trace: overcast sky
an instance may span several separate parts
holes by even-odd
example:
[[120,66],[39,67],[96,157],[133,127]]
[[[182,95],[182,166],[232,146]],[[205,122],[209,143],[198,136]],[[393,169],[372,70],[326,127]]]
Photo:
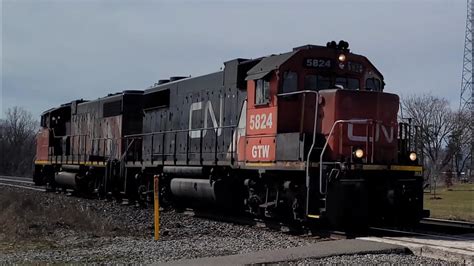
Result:
[[281,1],[140,1],[58,0],[54,1],[34,0],[2,0],[1,110],[17,105],[24,107],[36,116],[46,109],[79,98],[92,99],[126,89],[143,89],[160,79],[178,75],[199,75],[220,70],[223,62],[237,57],[252,58],[289,51],[294,47],[310,43],[323,45],[330,40],[347,40],[353,52],[366,55],[385,76],[386,90],[403,95],[428,92],[448,99],[454,106],[458,106],[464,41],[466,6],[465,0],[449,1],[314,1],[309,2]]

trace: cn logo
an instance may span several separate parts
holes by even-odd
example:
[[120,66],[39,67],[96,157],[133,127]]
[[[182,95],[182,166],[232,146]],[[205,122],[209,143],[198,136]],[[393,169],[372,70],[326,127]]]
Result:
[[[375,133],[375,142],[379,142],[380,140],[380,133],[381,131],[385,139],[388,143],[392,143],[394,140],[394,128],[392,127],[388,127],[388,128],[385,126],[380,124],[376,124]],[[350,123],[348,125],[348,139],[355,142],[366,142],[367,140],[367,136],[364,136],[354,135],[354,125]],[[369,142],[374,142],[373,137],[369,137]]]
[[[203,128],[208,130],[208,116],[210,116],[213,128],[217,132],[217,136],[220,136],[222,134],[223,114],[223,97],[221,97],[219,104],[219,124],[217,121],[213,107],[211,101],[209,100],[205,102],[201,101],[202,102],[196,102],[191,104],[189,112],[189,124],[188,122],[189,136],[191,138],[201,138],[201,130],[193,130],[192,126],[193,116],[194,113],[200,111],[204,108],[204,123]],[[202,137],[206,136],[207,130],[202,130]]]

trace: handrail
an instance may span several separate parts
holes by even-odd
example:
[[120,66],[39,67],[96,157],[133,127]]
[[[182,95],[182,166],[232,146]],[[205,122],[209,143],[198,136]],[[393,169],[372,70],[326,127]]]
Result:
[[230,125],[228,126],[211,127],[205,128],[198,128],[186,129],[174,130],[162,131],[148,132],[150,133],[133,134],[124,136],[123,138],[129,138],[142,137],[154,135],[158,134],[175,133],[187,132],[194,131],[212,130],[228,128],[235,128],[239,125]]
[[280,94],[276,95],[283,97],[283,96],[287,96],[301,94],[305,95],[307,93],[311,93],[316,95],[315,104],[315,109],[313,127],[313,134],[312,143],[307,155],[305,168],[306,176],[306,215],[310,214],[309,213],[309,197],[310,191],[309,187],[310,179],[309,173],[310,157],[316,143],[317,124],[319,105],[319,101],[320,95],[318,91],[308,90],[302,90],[304,91],[299,91]]
[[100,141],[98,143],[98,148],[97,152],[99,155],[100,157],[100,142],[102,140],[104,140],[103,144],[104,144],[104,157],[106,156],[105,151],[106,147],[105,146],[110,142],[112,145],[113,150],[109,152],[109,157],[114,157],[115,153],[115,150],[117,145],[116,140],[118,140],[114,138],[105,137],[101,138],[94,138],[90,139],[90,141],[92,148],[91,150],[93,150],[94,146],[94,144],[96,141]]
[[[323,157],[324,153],[327,148],[330,139],[337,124],[345,123],[358,124],[365,124],[372,123],[375,121],[372,119],[350,119],[346,120],[338,120],[334,122],[332,127],[327,138],[320,155],[319,170],[319,191],[321,195],[325,195],[326,191],[323,192],[322,185],[322,180],[323,172],[322,168],[323,162]],[[372,140],[372,145],[374,145],[375,139]]]
[[73,137],[80,136],[78,137],[85,136],[90,136],[87,134],[80,134],[76,135],[68,135],[58,136],[54,135],[53,138],[58,139],[62,139],[64,137]]
[[[231,125],[227,126],[223,126],[202,128],[197,128],[173,130],[159,131],[146,133],[127,135],[123,137],[126,140],[132,139],[133,140],[138,139],[142,139],[145,137],[151,137],[152,146],[151,151],[151,160],[153,164],[154,148],[153,140],[156,135],[160,136],[161,134],[163,137],[163,144],[166,135],[169,134],[174,135],[176,140],[178,133],[187,133],[194,131],[199,131],[199,138],[200,142],[199,147],[199,158],[202,163],[204,150],[203,149],[203,142],[205,131],[209,130],[215,132],[215,146],[214,151],[215,157],[214,159],[217,164],[218,156],[218,150],[217,146],[219,135],[219,131],[222,129],[231,129],[232,135],[235,128],[238,128],[238,125]],[[162,160],[164,160],[164,156],[173,155],[174,160],[176,160],[176,145],[173,154],[165,154],[164,148],[164,144],[161,150],[161,153],[157,154],[162,156]],[[190,138],[188,135],[186,139],[187,142],[185,146],[186,148],[186,161],[190,160],[189,159],[189,149],[190,145],[189,142]],[[234,147],[233,140],[231,140],[231,157],[232,163],[234,157],[233,153],[235,152]],[[227,150],[227,154],[229,153]]]
[[128,145],[126,149],[122,155],[120,159],[121,163],[125,158],[125,157],[127,154],[132,145],[133,144],[134,144],[135,139],[132,139],[132,140]]
[[[86,153],[86,147],[89,143],[93,148],[94,143],[97,141],[104,140],[104,156],[106,155],[105,152],[105,147],[106,143],[109,143],[109,140],[112,144],[112,149],[108,155],[111,157],[114,157],[117,149],[117,144],[116,142],[118,139],[106,137],[100,138],[101,137],[93,138],[88,138],[91,136],[87,134],[81,134],[73,135],[69,134],[71,135],[57,136],[53,135],[54,140],[61,140],[65,137],[69,137],[70,138],[71,146],[71,156],[76,156],[80,157],[81,156],[80,147],[82,142],[84,142],[84,156],[85,156],[89,155]],[[77,141],[78,147],[77,152],[79,153],[74,154],[74,143],[75,139]],[[62,153],[61,155],[55,154],[54,157],[61,156],[61,160],[64,155]],[[99,153],[100,148],[96,151]],[[83,137],[83,141],[81,141],[82,136]],[[66,160],[67,158],[68,154],[67,156],[66,154]],[[74,158],[71,159],[74,161]],[[54,155],[50,155],[48,156],[52,156]],[[79,157],[78,160],[80,160]]]

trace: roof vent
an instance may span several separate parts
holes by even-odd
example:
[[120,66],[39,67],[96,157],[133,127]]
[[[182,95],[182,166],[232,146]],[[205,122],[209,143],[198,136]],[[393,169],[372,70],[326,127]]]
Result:
[[160,85],[170,82],[170,80],[168,79],[160,79],[156,85]]
[[185,76],[173,76],[171,77],[170,77],[169,81],[171,82],[179,80],[186,78],[189,78]]
[[139,90],[125,90],[124,89],[123,94],[143,94],[143,91]]
[[323,46],[308,44],[306,45],[305,45],[293,48],[293,51],[304,50],[314,49],[316,48],[320,48]]

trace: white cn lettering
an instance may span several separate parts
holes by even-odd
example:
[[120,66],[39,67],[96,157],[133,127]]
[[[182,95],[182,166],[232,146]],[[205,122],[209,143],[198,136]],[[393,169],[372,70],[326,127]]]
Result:
[[197,102],[191,104],[189,112],[189,137],[192,138],[200,138],[200,131],[198,130],[191,130],[192,128],[192,116],[194,111],[197,111],[202,109],[202,102]]
[[[203,128],[208,128],[208,112],[214,129],[217,133],[217,136],[220,136],[222,134],[223,114],[223,97],[221,97],[219,107],[219,124],[217,121],[213,107],[211,101],[207,101],[205,105],[204,124]],[[189,112],[189,124],[188,122],[189,136],[191,138],[200,138],[201,133],[200,130],[192,130],[192,124],[193,112],[196,111],[202,110],[203,102],[197,102],[191,104]],[[204,137],[208,131],[203,129],[202,136]]]
[[[380,141],[380,132],[381,130],[384,136],[384,137],[388,143],[392,143],[394,139],[394,128],[390,126],[388,130],[387,127],[383,125],[378,124],[376,125],[375,134],[375,141],[378,142]],[[348,125],[348,139],[355,142],[366,142],[367,140],[367,136],[364,136],[354,135],[354,128],[353,130],[354,125],[350,123]],[[369,142],[373,142],[373,137],[369,137]]]
[[[367,136],[360,136],[354,135],[353,130],[353,125],[354,124],[350,123],[348,125],[348,136],[349,140],[356,142],[366,142],[367,140]],[[372,142],[373,140],[373,138],[371,137],[369,137],[369,142]]]
[[270,145],[255,145],[253,146],[252,147],[252,157],[255,158],[268,158],[269,156]]
[[[384,125],[378,125],[381,127],[382,131],[383,134],[388,143],[392,143],[394,139],[394,129],[393,127],[389,127],[390,129],[390,136],[387,129]],[[376,137],[377,141],[379,140],[380,130],[379,126],[378,128],[377,126]]]

